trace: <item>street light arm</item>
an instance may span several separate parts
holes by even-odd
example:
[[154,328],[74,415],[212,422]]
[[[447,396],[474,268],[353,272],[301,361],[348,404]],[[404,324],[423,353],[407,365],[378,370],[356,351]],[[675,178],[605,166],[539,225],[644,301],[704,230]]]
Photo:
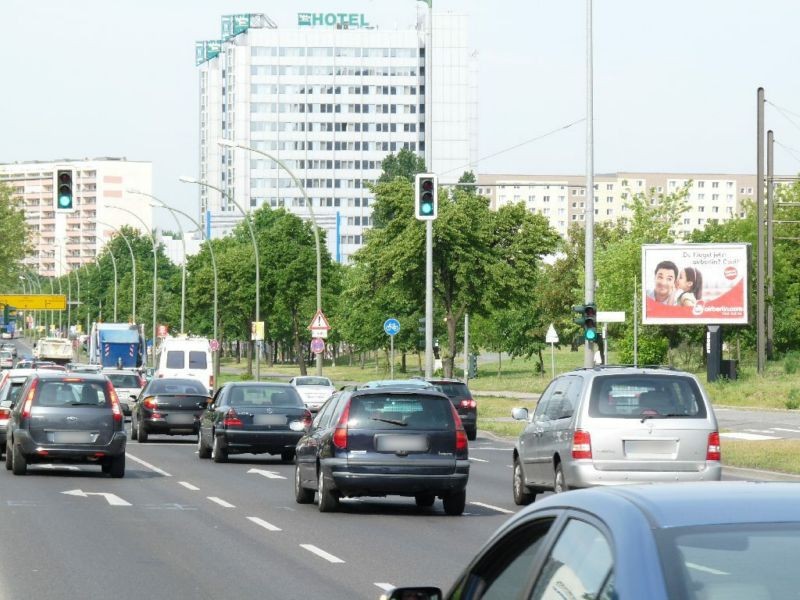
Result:
[[98,224],[108,227],[120,235],[124,242],[128,247],[132,262],[132,318],[134,323],[137,323],[136,314],[136,263],[135,256],[127,236],[121,230],[114,226],[101,221],[97,221]]

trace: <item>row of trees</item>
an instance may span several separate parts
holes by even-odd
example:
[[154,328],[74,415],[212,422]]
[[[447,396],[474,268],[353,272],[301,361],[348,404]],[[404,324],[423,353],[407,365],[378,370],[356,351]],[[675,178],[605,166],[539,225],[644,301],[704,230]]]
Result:
[[[491,210],[487,199],[475,193],[473,174],[467,172],[455,188],[439,191],[439,218],[433,223],[435,334],[441,343],[445,375],[454,373],[454,358],[462,349],[464,315],[471,315],[471,348],[538,358],[541,369],[545,334],[550,323],[554,323],[564,343],[578,333],[570,307],[583,301],[584,236],[581,223],[573,226],[566,239],[559,238],[544,216],[530,213],[521,203]],[[424,313],[424,224],[413,218],[413,178],[425,165],[412,153],[403,151],[384,160],[384,174],[374,186],[373,227],[366,235],[366,242],[347,267],[332,261],[323,244],[322,271],[323,307],[334,328],[328,341],[335,352],[361,353],[389,347],[381,324],[390,316],[402,323],[394,345],[403,355],[417,353],[418,328]],[[250,233],[243,222],[227,237],[211,241],[219,270],[219,337],[223,340],[249,340],[251,320],[264,320],[268,362],[282,358],[294,360],[305,373],[310,337],[306,327],[316,309],[316,260],[312,224],[289,212],[263,207],[251,213],[260,254],[261,315],[255,315],[254,296],[255,264]],[[671,194],[650,192],[629,195],[630,219],[595,225],[596,298],[599,309],[632,313],[637,282],[641,282],[641,244],[674,242],[673,232],[685,213],[688,187]],[[73,313],[73,322],[95,321],[101,306],[103,320],[111,320],[114,282],[110,253],[116,258],[118,271],[118,319],[132,319],[132,267],[127,245],[117,237],[104,248],[96,264],[82,267],[77,274],[81,283],[81,304]],[[800,329],[800,282],[795,275],[800,262],[800,245],[788,240],[775,241],[775,297],[767,299],[775,308],[775,349],[782,352],[795,347]],[[213,329],[213,274],[209,243],[187,262],[187,332],[211,336]],[[688,343],[700,347],[703,327],[642,327],[639,341],[640,362],[665,362],[669,348]],[[152,318],[152,247],[150,238],[133,229],[124,228],[137,260],[137,320],[148,328]],[[158,248],[158,322],[179,330],[181,273]],[[691,242],[749,242],[755,244],[755,221],[752,217],[711,224],[691,234]],[[800,210],[787,203],[800,203],[800,185],[780,189],[775,220],[800,222]],[[631,360],[632,328],[629,323],[612,326],[623,360]],[[746,347],[754,346],[755,328],[751,326],[728,331]],[[15,265],[27,246],[22,239],[15,241],[16,253],[0,264]],[[797,237],[797,225],[785,223],[779,237]],[[12,208],[6,218],[0,194],[0,219],[20,219]],[[0,270],[0,281],[14,281],[14,270]],[[59,288],[67,290],[65,277]]]

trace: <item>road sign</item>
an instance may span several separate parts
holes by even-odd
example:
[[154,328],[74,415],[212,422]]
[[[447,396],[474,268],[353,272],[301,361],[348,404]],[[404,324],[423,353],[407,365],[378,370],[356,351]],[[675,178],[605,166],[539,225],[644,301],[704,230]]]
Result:
[[328,335],[328,329],[323,329],[311,328],[311,332],[312,338],[314,338],[327,339]]
[[220,347],[219,341],[213,338],[210,342],[210,349],[213,353],[214,352],[218,351]]
[[597,311],[597,321],[600,322],[610,323],[621,322],[625,322],[625,311]]
[[400,332],[400,324],[398,320],[393,318],[389,318],[383,323],[383,328],[386,334],[393,336]]
[[329,330],[331,328],[327,319],[322,310],[317,310],[308,327],[309,330],[322,329]]
[[66,310],[66,296],[61,294],[0,294],[0,304],[7,305],[18,309],[33,310]]
[[553,324],[551,323],[546,334],[546,343],[552,343],[554,344],[559,343],[559,338]]
[[323,352],[325,348],[325,343],[323,339],[315,337],[311,342],[311,351],[315,353],[315,354],[319,354]]

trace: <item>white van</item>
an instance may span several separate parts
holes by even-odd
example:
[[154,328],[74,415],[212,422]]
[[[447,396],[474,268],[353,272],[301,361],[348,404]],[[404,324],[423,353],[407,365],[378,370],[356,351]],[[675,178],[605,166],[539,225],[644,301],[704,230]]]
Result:
[[214,389],[214,381],[212,357],[208,338],[192,337],[167,337],[160,346],[158,366],[156,374],[156,378],[189,378],[198,380],[210,390]]

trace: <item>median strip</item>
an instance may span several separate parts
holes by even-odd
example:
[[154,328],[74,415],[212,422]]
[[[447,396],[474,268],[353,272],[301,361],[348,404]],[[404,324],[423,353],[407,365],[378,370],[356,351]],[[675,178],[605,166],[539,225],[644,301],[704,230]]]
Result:
[[332,563],[344,563],[345,561],[313,545],[309,544],[300,544],[300,548],[301,547],[318,556]]

